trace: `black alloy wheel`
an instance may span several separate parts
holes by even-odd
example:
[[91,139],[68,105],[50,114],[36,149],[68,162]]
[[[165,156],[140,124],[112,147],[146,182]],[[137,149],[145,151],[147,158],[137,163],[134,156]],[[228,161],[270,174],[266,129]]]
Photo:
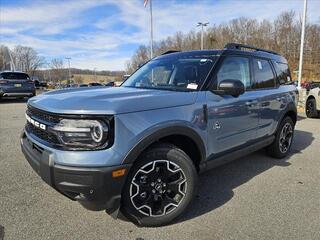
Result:
[[122,203],[121,210],[125,216],[137,224],[143,226],[159,226],[167,224],[183,213],[193,198],[197,181],[197,173],[194,165],[192,161],[186,153],[172,144],[158,144],[151,148],[141,155],[129,173],[122,195]]

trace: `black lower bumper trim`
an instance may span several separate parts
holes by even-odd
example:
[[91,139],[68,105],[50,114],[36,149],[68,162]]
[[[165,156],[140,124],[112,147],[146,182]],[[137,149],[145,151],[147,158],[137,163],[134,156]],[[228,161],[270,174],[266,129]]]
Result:
[[[58,191],[72,200],[76,200],[86,208],[94,211],[105,210],[110,214],[111,214],[118,210],[120,206],[121,192],[126,179],[126,176],[131,166],[130,164],[108,167],[90,167],[86,168],[80,167],[73,167],[54,164],[54,160],[52,157],[52,153],[43,149],[28,139],[23,132],[21,140],[21,145],[22,151],[31,166],[44,181]],[[126,169],[125,175],[120,177],[113,178],[111,173],[115,170],[122,169]]]

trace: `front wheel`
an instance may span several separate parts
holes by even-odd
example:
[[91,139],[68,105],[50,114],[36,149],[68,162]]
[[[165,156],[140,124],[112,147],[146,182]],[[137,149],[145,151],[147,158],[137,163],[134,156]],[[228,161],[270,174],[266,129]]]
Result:
[[170,144],[161,144],[150,149],[142,155],[129,174],[124,189],[122,197],[122,211],[129,219],[142,226],[159,226],[167,224],[184,212],[194,196],[197,179],[197,173],[194,164],[187,154],[180,149]]
[[276,158],[284,158],[288,153],[291,147],[293,138],[294,130],[294,124],[291,118],[289,117],[285,117],[280,124],[275,136],[275,140],[274,141],[267,149],[268,154]]

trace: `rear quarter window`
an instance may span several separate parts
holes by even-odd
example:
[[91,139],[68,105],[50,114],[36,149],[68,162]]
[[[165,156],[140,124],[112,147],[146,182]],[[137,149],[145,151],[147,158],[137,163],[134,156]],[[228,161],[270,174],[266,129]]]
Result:
[[292,79],[291,78],[288,64],[284,63],[276,62],[275,61],[273,62],[274,66],[277,76],[277,78],[280,84],[288,84],[292,83]]

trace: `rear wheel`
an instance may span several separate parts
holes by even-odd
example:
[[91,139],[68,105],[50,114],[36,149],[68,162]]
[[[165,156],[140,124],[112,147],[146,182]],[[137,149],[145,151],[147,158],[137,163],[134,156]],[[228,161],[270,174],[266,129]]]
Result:
[[316,106],[316,100],[312,98],[310,99],[308,99],[306,105],[305,112],[306,110],[306,116],[309,118],[314,118],[318,116],[318,114]]
[[276,158],[284,158],[288,153],[291,147],[293,138],[294,130],[294,124],[291,118],[289,117],[285,117],[280,124],[280,125],[276,133],[274,142],[270,145],[267,149],[268,154]]
[[122,196],[122,212],[130,219],[139,225],[144,226],[159,226],[167,224],[181,214],[187,208],[193,197],[197,180],[197,173],[192,161],[187,154],[180,149],[170,144],[161,144],[150,149],[142,155],[129,174]]

